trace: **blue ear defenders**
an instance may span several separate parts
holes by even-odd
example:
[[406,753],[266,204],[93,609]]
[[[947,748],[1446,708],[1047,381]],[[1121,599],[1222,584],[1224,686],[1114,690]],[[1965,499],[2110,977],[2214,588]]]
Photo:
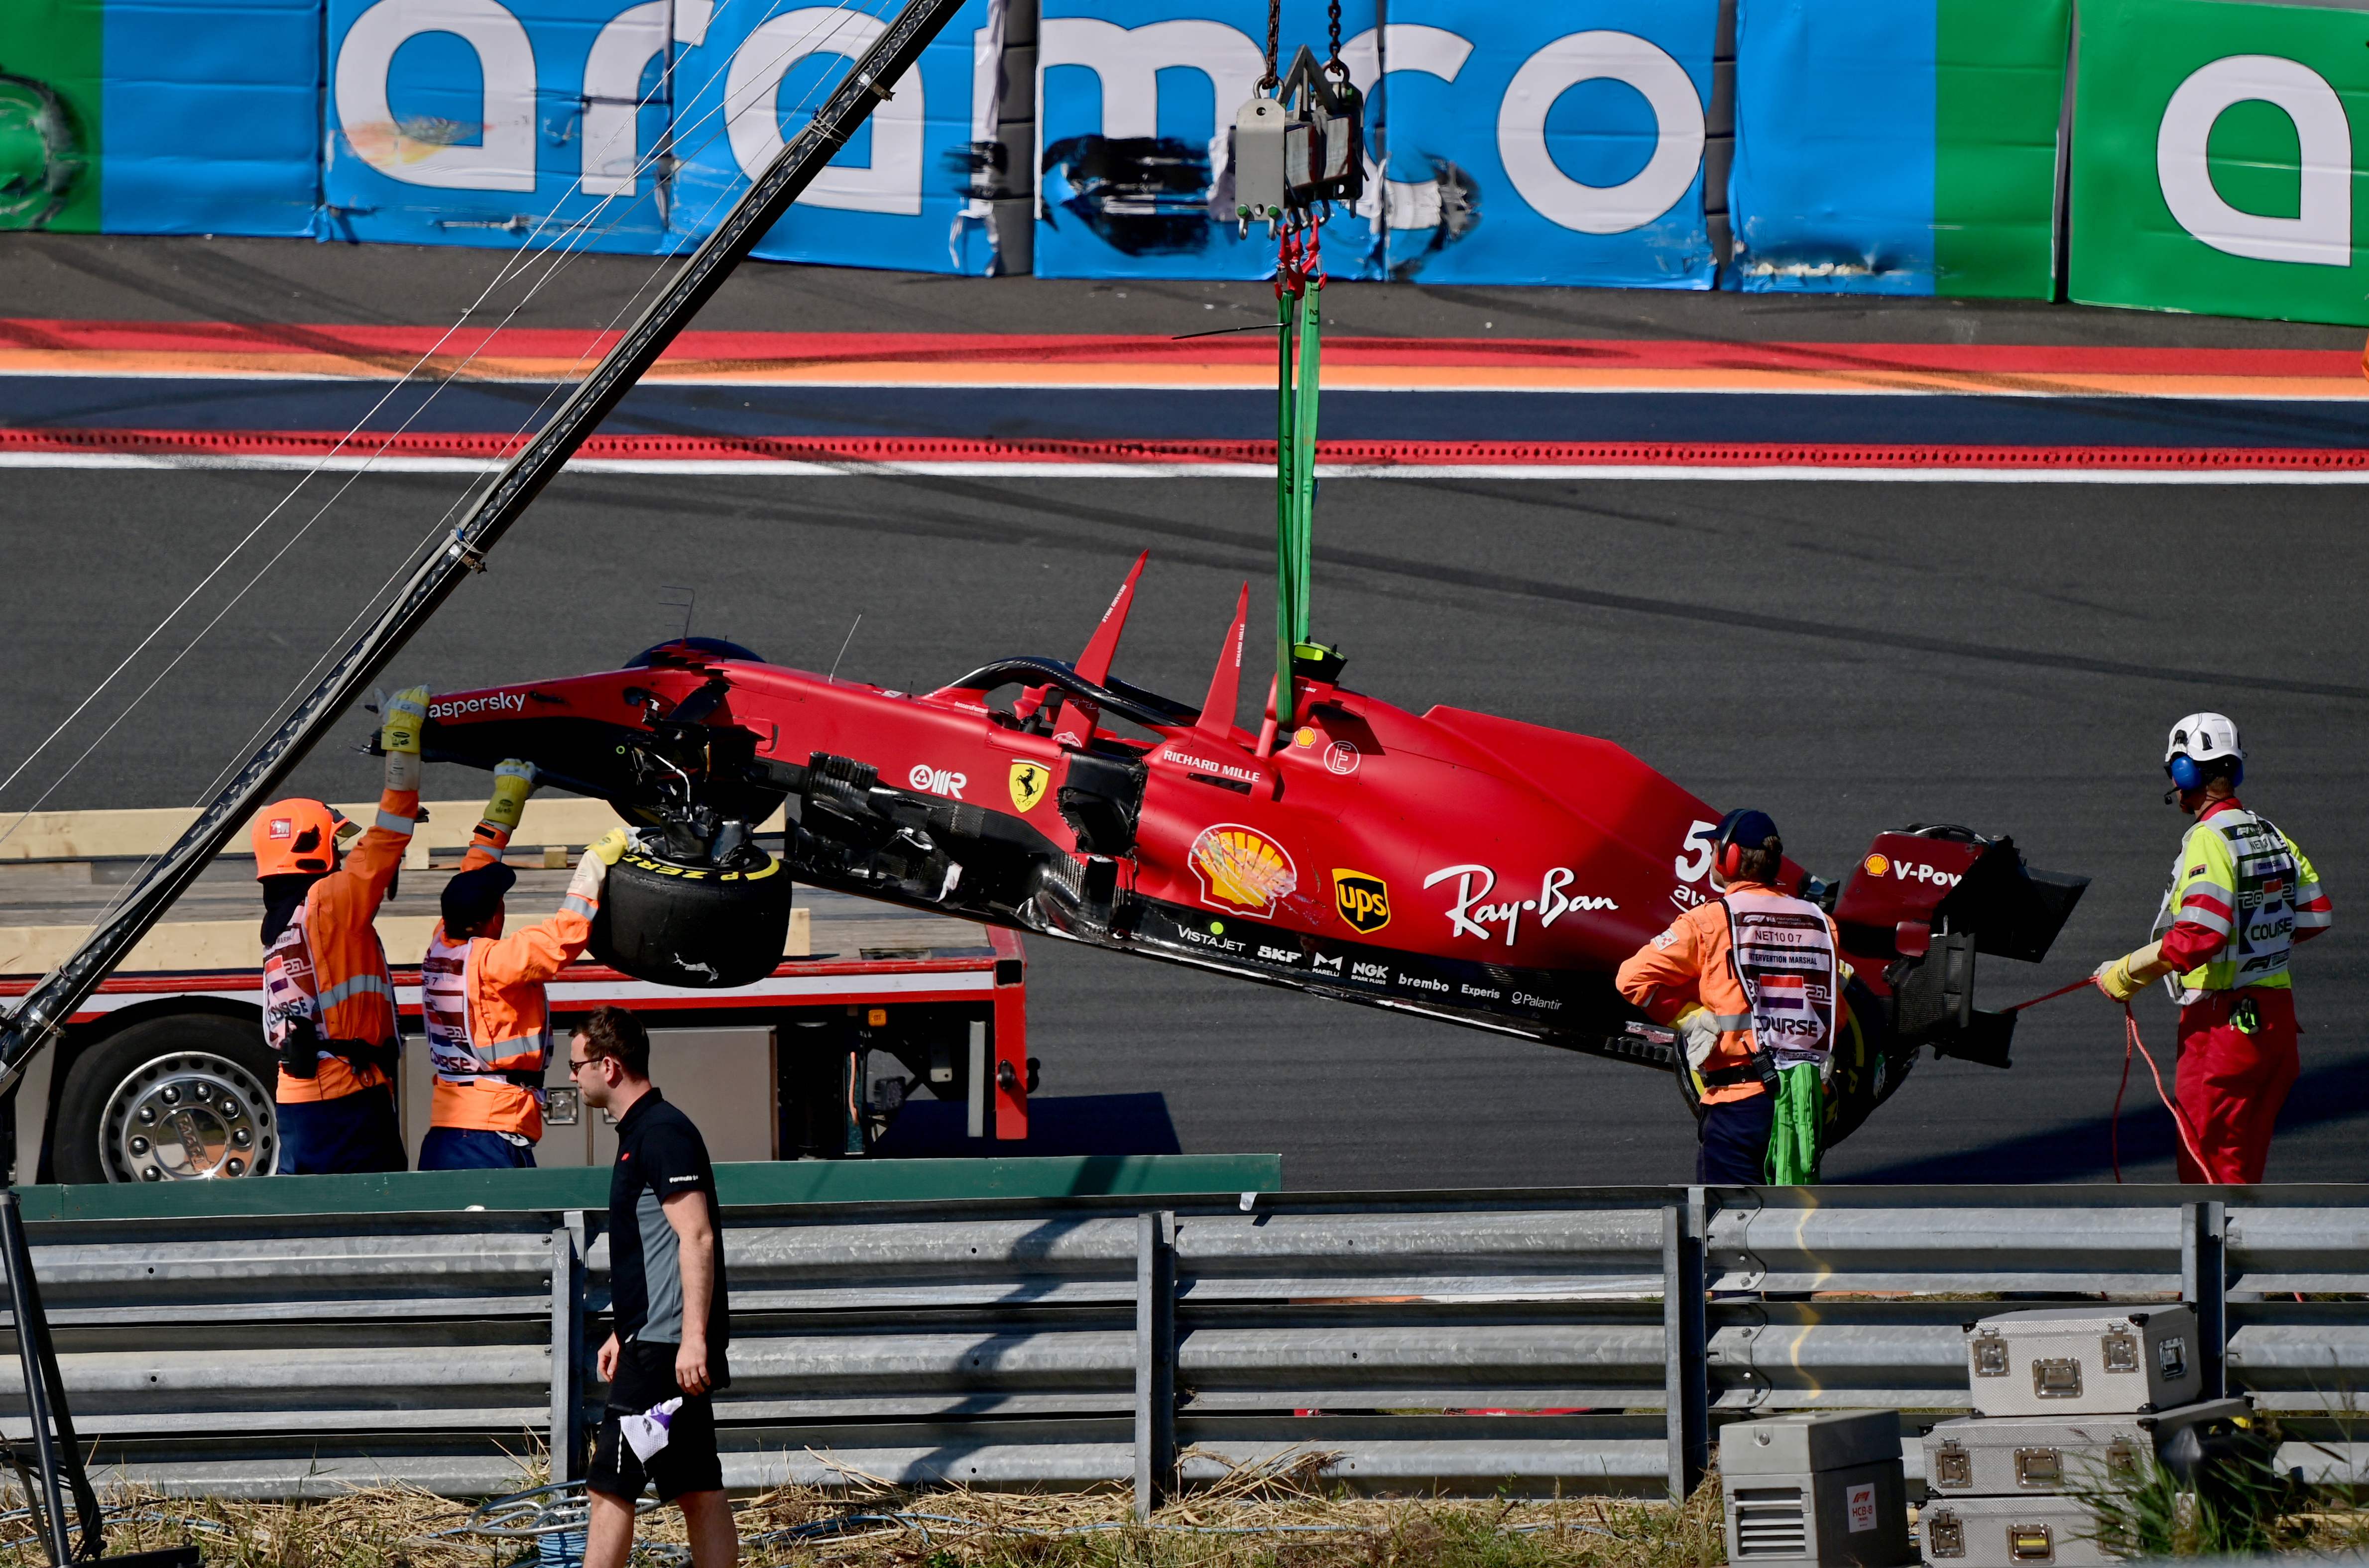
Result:
[[[2183,753],[2174,756],[2167,765],[2167,773],[2177,789],[2182,792],[2197,791],[2206,784],[2207,775],[2202,763]],[[2243,782],[2244,764],[2241,758],[2234,761],[2231,783],[2233,788]]]

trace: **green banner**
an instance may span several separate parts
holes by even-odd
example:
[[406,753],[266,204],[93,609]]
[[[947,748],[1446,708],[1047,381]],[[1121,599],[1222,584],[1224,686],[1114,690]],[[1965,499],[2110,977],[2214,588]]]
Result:
[[100,227],[98,161],[102,63],[102,0],[0,0],[0,230],[42,229],[95,234]]
[[2361,243],[2369,206],[2356,198],[2369,131],[2369,16],[2355,8],[2236,3],[2230,0],[2089,0],[2080,6],[2069,290],[2082,303],[2359,325],[2369,324],[2369,253]]
[[1934,292],[1948,295],[2049,299],[2054,296],[2058,150],[2069,27],[2070,0],[1936,0],[1935,113],[1933,189]]

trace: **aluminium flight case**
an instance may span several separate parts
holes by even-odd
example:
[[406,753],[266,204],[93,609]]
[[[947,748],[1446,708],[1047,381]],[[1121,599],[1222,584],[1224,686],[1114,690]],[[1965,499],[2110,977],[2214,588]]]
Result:
[[2020,1568],[2024,1565],[2056,1565],[2060,1568],[2102,1568],[2123,1561],[2100,1544],[2095,1516],[2078,1498],[2058,1494],[2036,1494],[2026,1496],[1929,1498],[1921,1510],[1917,1528],[1924,1561],[1934,1568]]
[[1939,1424],[1923,1437],[1926,1487],[1929,1496],[2033,1494],[2139,1485],[2153,1461],[2180,1433],[2196,1428],[2201,1438],[2212,1438],[2251,1415],[2250,1402],[2241,1397],[2199,1402],[2158,1413],[1962,1418]]
[[2036,1310],[1998,1315],[1968,1326],[1966,1340],[1972,1402],[1975,1413],[1985,1416],[2155,1413],[2195,1402],[2203,1390],[2195,1316],[2186,1306],[2129,1308],[2089,1307]]

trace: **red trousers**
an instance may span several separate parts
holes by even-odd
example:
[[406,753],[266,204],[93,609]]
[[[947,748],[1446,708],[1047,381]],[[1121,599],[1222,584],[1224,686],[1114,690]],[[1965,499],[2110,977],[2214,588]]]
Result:
[[[2182,1144],[2177,1158],[2182,1183],[2252,1184],[2261,1181],[2277,1115],[2298,1075],[2297,1028],[2291,989],[2249,988],[2224,992],[2209,992],[2180,1012],[2176,1101],[2205,1165],[2201,1170]],[[2231,1023],[2232,1012],[2250,998],[2259,1021],[2249,1034]]]

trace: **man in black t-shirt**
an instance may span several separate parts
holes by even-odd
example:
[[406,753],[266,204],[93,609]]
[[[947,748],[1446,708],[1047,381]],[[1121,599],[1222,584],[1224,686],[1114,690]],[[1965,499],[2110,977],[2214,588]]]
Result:
[[710,1394],[727,1384],[728,1310],[715,1178],[704,1140],[689,1117],[666,1101],[648,1077],[649,1037],[637,1020],[624,1009],[604,1005],[584,1020],[570,1039],[570,1072],[588,1106],[607,1109],[615,1119],[619,1146],[612,1179],[608,1228],[614,1332],[599,1352],[598,1370],[611,1388],[588,1479],[589,1515],[584,1568],[624,1568],[633,1542],[635,1501],[648,1483],[683,1510],[695,1568],[723,1568],[738,1560],[737,1532],[722,1484]]

